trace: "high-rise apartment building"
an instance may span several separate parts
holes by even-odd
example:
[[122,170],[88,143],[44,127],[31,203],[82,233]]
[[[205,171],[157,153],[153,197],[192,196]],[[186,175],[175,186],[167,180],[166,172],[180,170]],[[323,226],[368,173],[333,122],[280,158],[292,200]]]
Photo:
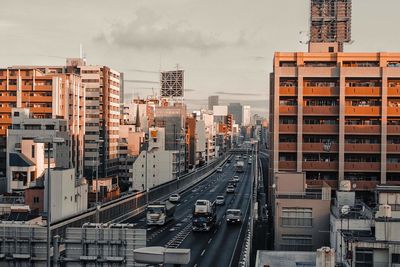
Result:
[[217,95],[211,95],[213,96],[209,96],[208,99],[208,108],[209,110],[213,110],[214,105],[215,106],[218,106],[219,104],[219,96]]
[[270,99],[271,115],[270,129],[271,139],[271,178],[276,172],[285,171],[305,172],[308,185],[322,185],[323,180],[336,189],[340,180],[351,180],[354,190],[369,190],[377,184],[400,184],[400,53],[336,53],[337,48],[329,44],[321,44],[321,47],[313,47],[319,52],[297,53],[275,53],[274,64],[274,71],[271,75]]
[[245,126],[250,126],[251,122],[251,106],[247,105],[243,105],[242,118],[242,125]]
[[96,166],[99,162],[99,177],[117,176],[118,170],[118,145],[120,117],[120,73],[106,66],[77,65],[76,67],[79,71],[86,88],[86,121],[85,144],[85,176],[90,178],[95,175]]
[[6,132],[11,123],[12,108],[29,108],[32,118],[61,118],[67,120],[72,143],[72,148],[70,157],[76,172],[77,177],[81,177],[83,172],[83,139],[85,128],[84,120],[85,114],[85,91],[79,75],[62,73],[57,71],[48,71],[38,67],[16,66],[7,68],[0,69],[0,169],[0,173],[5,174],[6,164]]

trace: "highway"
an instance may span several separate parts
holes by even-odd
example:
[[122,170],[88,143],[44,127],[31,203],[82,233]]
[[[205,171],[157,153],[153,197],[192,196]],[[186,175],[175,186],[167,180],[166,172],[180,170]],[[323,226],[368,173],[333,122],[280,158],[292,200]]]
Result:
[[[147,228],[147,246],[164,246],[172,248],[191,248],[191,260],[188,266],[237,266],[250,211],[251,169],[246,160],[245,169],[243,173],[236,173],[234,167],[234,160],[230,163],[226,163],[222,173],[214,173],[204,180],[188,191],[183,193],[181,201],[177,206],[175,213],[175,219],[164,226],[155,226],[147,227],[143,214],[126,222],[135,223],[137,228]],[[217,195],[224,195],[226,201],[225,205],[217,207],[217,226],[209,232],[193,232],[191,228],[191,222],[192,212],[194,204],[197,199],[206,199],[214,201]],[[232,225],[227,225],[225,218],[225,213],[228,208],[234,208],[242,210],[244,221],[242,224]],[[238,175],[240,180],[237,186],[234,194],[227,194],[225,190],[229,179],[235,175]]]

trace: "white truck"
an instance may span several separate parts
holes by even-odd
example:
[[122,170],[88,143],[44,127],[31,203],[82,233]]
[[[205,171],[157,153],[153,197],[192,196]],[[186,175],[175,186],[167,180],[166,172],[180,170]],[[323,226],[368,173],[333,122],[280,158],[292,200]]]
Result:
[[166,201],[162,202],[153,202],[149,204],[147,208],[146,219],[147,225],[163,225],[169,221],[173,219],[175,210],[175,205],[169,201]]
[[241,173],[244,171],[244,161],[242,160],[238,161],[237,161],[235,165],[235,168],[236,172]]
[[192,223],[192,230],[195,231],[210,231],[211,228],[215,225],[217,217],[216,207],[216,203],[208,200],[197,200],[194,206],[193,212]]

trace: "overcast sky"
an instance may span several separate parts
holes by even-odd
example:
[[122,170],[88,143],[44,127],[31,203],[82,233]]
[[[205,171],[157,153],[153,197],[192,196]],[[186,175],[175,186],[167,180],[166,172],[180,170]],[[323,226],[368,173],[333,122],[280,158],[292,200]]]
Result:
[[[79,57],[79,45],[83,44],[88,63],[106,65],[125,73],[126,85],[126,94],[138,94],[143,97],[158,91],[159,70],[175,69],[177,64],[185,70],[186,99],[191,108],[205,107],[207,103],[206,99],[208,95],[218,94],[223,102],[241,102],[252,106],[254,113],[265,115],[267,111],[268,85],[268,73],[272,71],[272,60],[274,51],[306,51],[307,47],[299,42],[308,29],[309,15],[309,0],[114,0],[69,0],[65,1],[45,0],[26,1],[22,0],[2,1],[2,14],[0,18],[0,52],[1,66],[24,64],[63,65],[66,57]],[[400,8],[400,0],[353,0],[353,44],[345,47],[345,51],[399,51],[400,37],[398,30],[398,12]]]

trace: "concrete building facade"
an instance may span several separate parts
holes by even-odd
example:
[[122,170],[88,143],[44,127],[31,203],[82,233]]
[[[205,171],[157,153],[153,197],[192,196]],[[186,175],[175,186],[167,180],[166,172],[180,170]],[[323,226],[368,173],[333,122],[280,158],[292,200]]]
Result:
[[323,246],[329,245],[329,215],[331,196],[331,189],[327,184],[322,188],[317,189],[307,188],[305,181],[305,173],[288,173],[282,172],[275,174],[274,199],[273,214],[274,212],[274,246],[275,250],[288,251],[314,251]]
[[274,71],[271,75],[270,105],[271,109],[270,133],[271,143],[271,176],[274,172],[285,171],[306,172],[307,184],[321,186],[324,181],[334,188],[338,188],[338,183],[343,180],[351,180],[356,190],[370,190],[378,184],[399,184],[400,158],[400,53],[337,53],[337,44],[313,44],[309,53],[275,53]]
[[213,110],[214,105],[215,106],[218,106],[219,104],[219,96],[217,95],[212,95],[214,96],[209,96],[208,99],[208,110]]

